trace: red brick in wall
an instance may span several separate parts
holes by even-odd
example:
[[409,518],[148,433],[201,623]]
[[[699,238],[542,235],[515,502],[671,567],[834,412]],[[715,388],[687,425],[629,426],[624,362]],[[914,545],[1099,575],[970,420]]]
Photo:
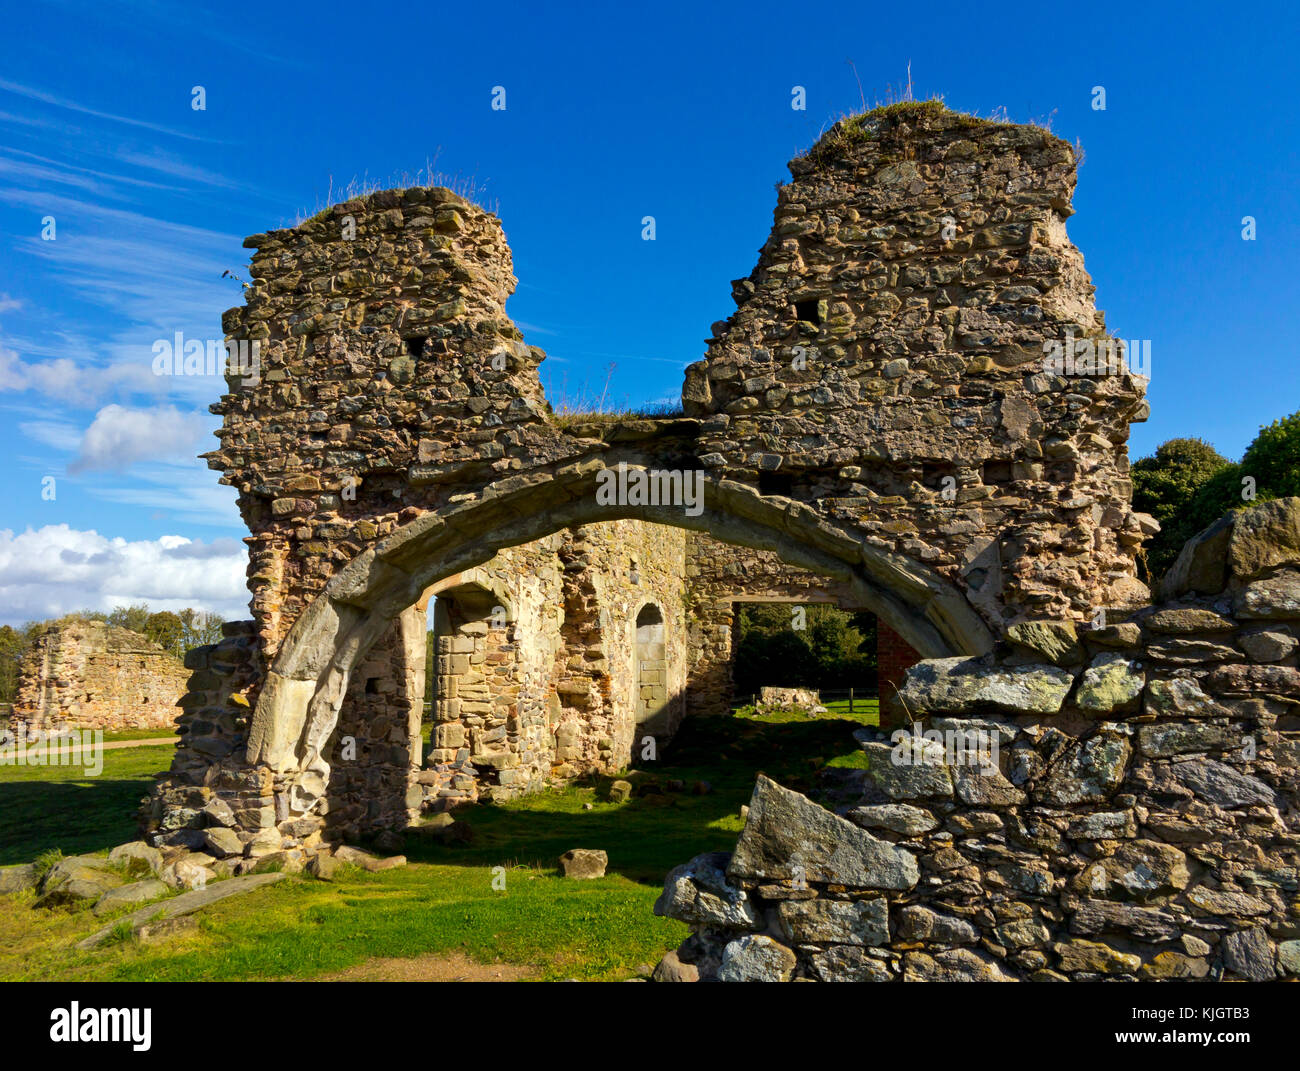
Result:
[[893,697],[904,678],[906,670],[921,660],[921,656],[896,632],[882,620],[877,620],[877,649],[879,694],[882,702]]

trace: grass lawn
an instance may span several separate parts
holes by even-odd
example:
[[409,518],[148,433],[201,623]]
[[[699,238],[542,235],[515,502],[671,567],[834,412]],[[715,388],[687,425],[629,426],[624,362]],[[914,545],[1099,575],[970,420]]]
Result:
[[136,813],[156,774],[168,768],[171,761],[174,744],[103,750],[104,767],[99,777],[89,777],[80,766],[0,766],[0,865],[30,862],[48,849],[60,848],[66,855],[95,853],[137,837]]
[[157,728],[149,729],[130,729],[108,732],[104,733],[104,742],[125,741],[147,739],[163,739],[176,736],[176,730],[172,728]]
[[[874,720],[873,709],[857,701],[853,718],[834,710],[817,718],[790,712],[762,715],[743,708],[728,718],[689,722],[662,761],[626,775],[644,793],[619,806],[605,801],[611,778],[605,777],[501,804],[461,812],[474,833],[471,843],[451,847],[415,830],[407,833],[407,867],[372,875],[348,869],[336,883],[297,877],[214,906],[198,915],[198,929],[154,945],[127,941],[82,954],[71,949],[74,942],[105,923],[84,911],[31,911],[29,894],[0,900],[0,978],[175,980],[313,977],[341,970],[371,958],[461,953],[481,963],[504,962],[532,967],[540,979],[619,980],[633,975],[686,937],[687,926],[651,914],[666,872],[701,851],[731,849],[742,825],[739,815],[760,769],[802,792],[812,791],[818,770],[855,750],[851,729]],[[26,861],[54,846],[69,854],[103,849],[134,838],[134,812],[154,773],[166,767],[172,748],[144,747],[104,752],[105,770],[100,779],[74,780],[80,771],[0,767],[0,857],[6,863]],[[578,883],[559,877],[557,856],[576,847],[605,849],[610,859],[607,877]],[[707,795],[690,791],[696,780],[710,783]],[[667,791],[669,781],[685,781],[686,791]],[[493,889],[493,878],[504,872],[505,889]]]

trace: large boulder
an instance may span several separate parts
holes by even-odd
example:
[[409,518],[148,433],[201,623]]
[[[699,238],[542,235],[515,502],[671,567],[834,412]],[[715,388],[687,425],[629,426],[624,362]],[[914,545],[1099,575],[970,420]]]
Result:
[[729,853],[715,852],[700,855],[670,872],[665,881],[664,889],[654,906],[654,914],[694,924],[725,929],[754,930],[762,928],[761,920],[746,892],[728,883],[725,871],[731,857]]
[[1278,566],[1300,566],[1300,497],[1290,497],[1260,503],[1235,515],[1229,543],[1228,556],[1232,573],[1238,579],[1251,580]]
[[923,660],[909,669],[898,696],[905,708],[914,715],[933,713],[964,714],[990,709],[1016,714],[1058,714],[1073,683],[1073,675],[1055,666],[1038,664],[1012,667],[990,665],[986,658],[955,658]]
[[83,900],[97,900],[106,892],[122,883],[122,879],[107,859],[87,856],[74,856],[60,860],[46,872],[38,887],[39,895],[32,906],[43,907],[74,903]]
[[920,876],[915,856],[906,849],[881,840],[806,798],[760,774],[750,801],[748,817],[726,872],[731,881],[802,881],[844,885],[853,888],[904,890],[914,888]]
[[35,888],[39,881],[40,875],[35,864],[30,863],[0,868],[0,895],[9,895]]
[[142,841],[133,841],[118,846],[112,849],[108,856],[109,863],[129,868],[133,861],[138,860],[144,864],[155,876],[163,867],[163,855],[159,850]]
[[575,879],[585,880],[603,877],[608,863],[607,853],[602,850],[582,849],[571,849],[560,856],[559,861],[565,877]]
[[1158,593],[1161,600],[1170,601],[1189,593],[1216,594],[1224,589],[1228,580],[1227,559],[1234,517],[1230,514],[1221,518],[1188,541],[1160,583]]

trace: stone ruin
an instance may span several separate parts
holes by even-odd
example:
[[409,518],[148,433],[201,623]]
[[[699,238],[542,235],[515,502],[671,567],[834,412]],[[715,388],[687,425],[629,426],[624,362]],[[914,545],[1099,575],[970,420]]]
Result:
[[[639,733],[667,741],[679,720],[725,710],[730,699],[731,607],[743,598],[819,598],[879,616],[902,715],[938,732],[980,728],[977,774],[920,743],[862,742],[867,768],[836,787],[844,817],[761,780],[736,854],[696,861],[671,875],[660,910],[698,925],[698,934],[661,966],[661,977],[922,977],[1271,976],[1295,950],[1295,650],[1292,644],[1295,511],[1247,513],[1191,549],[1157,612],[1135,574],[1135,555],[1156,524],[1130,508],[1127,429],[1147,416],[1143,379],[1124,370],[1066,377],[1043,362],[1050,349],[1109,342],[1081,257],[1065,233],[1077,163],[1071,147],[1042,129],[982,121],[931,104],[905,104],[840,123],[792,164],[755,271],[732,285],[737,311],[714,325],[705,358],[687,369],[681,418],[562,422],[549,411],[536,369],[542,358],[504,312],[515,278],[499,220],[445,189],[392,190],[338,205],[293,229],[252,236],[252,285],[223,321],[232,347],[257,345],[260,376],[230,376],[212,465],[238,492],[250,550],[251,621],[228,625],[223,643],[195,652],[176,762],[144,808],[146,836],[170,850],[207,848],[236,873],[270,850],[299,865],[366,831],[400,829],[419,814],[624,764]],[[434,597],[437,646],[433,743],[426,761],[417,742],[424,613]],[[650,493],[606,494],[611,476]]]
[[99,729],[108,731],[149,728],[175,731],[181,697],[186,693],[189,675],[180,659],[139,633],[100,622],[73,618],[56,622],[39,636],[21,664],[10,723],[24,723],[30,733],[68,729]]
[[1270,979],[1300,975],[1300,858],[1296,802],[1300,773],[1300,498],[1268,503],[1226,518],[1188,544],[1163,586],[1164,601],[1105,627],[1079,631],[1064,622],[1013,625],[996,656],[923,661],[909,671],[899,698],[919,722],[894,734],[860,732],[864,768],[845,772],[831,790],[837,814],[761,777],[736,851],[700,856],[671,873],[655,911],[691,923],[693,935],[657,968],[661,980],[933,980]]

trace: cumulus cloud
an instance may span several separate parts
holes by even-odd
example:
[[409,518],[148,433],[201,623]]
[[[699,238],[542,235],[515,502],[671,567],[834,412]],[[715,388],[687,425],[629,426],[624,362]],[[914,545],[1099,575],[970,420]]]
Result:
[[167,406],[148,409],[133,409],[114,404],[100,410],[82,438],[77,457],[67,468],[70,474],[96,470],[121,472],[138,460],[166,460],[193,455],[205,431],[203,419],[197,414],[182,412],[174,407]]
[[234,620],[248,617],[246,583],[247,548],[236,539],[217,539],[207,543],[169,534],[154,540],[130,541],[60,524],[15,534],[13,530],[0,530],[0,623],[18,625],[25,621],[47,619],[83,609],[109,611],[117,606],[145,602],[154,610],[202,609]]

